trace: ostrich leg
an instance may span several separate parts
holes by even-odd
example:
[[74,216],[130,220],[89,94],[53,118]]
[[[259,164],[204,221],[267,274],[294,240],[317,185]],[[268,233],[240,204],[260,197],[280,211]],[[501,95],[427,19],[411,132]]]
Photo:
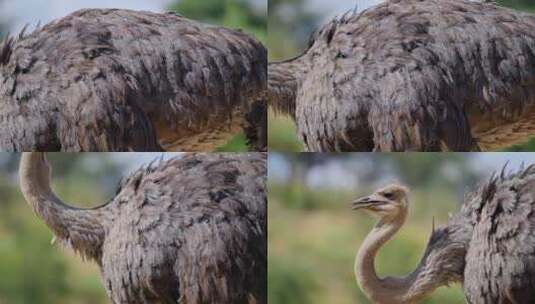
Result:
[[267,151],[267,111],[266,100],[262,99],[255,102],[251,109],[247,115],[246,122],[244,128],[244,130],[249,148],[250,151]]

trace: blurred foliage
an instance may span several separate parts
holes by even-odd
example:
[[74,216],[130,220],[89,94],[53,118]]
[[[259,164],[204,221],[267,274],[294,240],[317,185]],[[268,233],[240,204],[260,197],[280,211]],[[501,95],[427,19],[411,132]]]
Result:
[[242,0],[205,0],[201,1],[195,0],[183,0],[176,1],[169,6],[170,10],[175,11],[189,18],[206,22],[225,26],[233,28],[241,29],[254,35],[256,38],[265,43],[267,35],[267,17],[265,12],[255,10],[250,1]]
[[[309,37],[313,30],[321,26],[322,12],[312,12],[306,9],[310,0],[269,0],[269,12],[268,25],[269,29],[268,44],[269,56],[272,61],[290,58],[296,55],[305,48]],[[271,151],[292,152],[303,151],[303,145],[296,135],[296,127],[294,122],[288,117],[277,115],[270,113],[269,120],[268,147]],[[535,1],[531,0],[497,0],[498,4],[525,11],[535,12]],[[524,144],[516,145],[505,150],[507,151],[535,151],[535,138]],[[352,9],[355,1],[348,1],[348,10]]]
[[514,145],[506,149],[504,149],[504,151],[511,152],[531,152],[535,151],[535,138],[531,138],[526,142],[527,143]]
[[269,303],[298,304],[311,302],[313,298],[313,291],[318,285],[315,280],[311,278],[311,272],[308,267],[296,262],[295,258],[273,255],[269,254],[268,283],[268,289],[277,292],[270,292],[269,297]]
[[295,124],[291,118],[287,116],[278,116],[271,111],[269,111],[268,116],[268,144],[269,150],[274,151],[280,151],[287,152],[292,151],[296,152],[304,150],[303,142],[302,144],[296,137],[297,129]]
[[[84,303],[91,304],[108,303],[105,291],[101,284],[98,268],[94,263],[84,262],[69,250],[62,248],[59,244],[51,245],[52,233],[41,220],[36,217],[19,192],[16,170],[18,165],[19,155],[14,153],[0,153],[0,226],[0,298],[0,303],[19,304],[60,303],[71,304]],[[53,186],[60,197],[80,207],[94,207],[96,202],[103,202],[109,199],[113,193],[124,168],[106,154],[100,153],[70,154],[49,153],[49,157],[53,168]]]
[[532,0],[497,0],[496,2],[501,5],[521,10],[525,10],[528,11],[535,12],[535,2]]
[[305,46],[307,41],[306,38],[313,28],[318,25],[318,14],[307,10],[307,0],[269,0],[268,5],[268,9],[269,13],[268,22],[269,33],[268,38],[268,44],[269,56],[271,60],[277,60],[289,57],[289,54],[294,54]]
[[235,136],[226,143],[215,150],[215,152],[231,152],[248,151],[248,148],[246,142],[246,138],[244,134],[240,134]]
[[[359,188],[366,187],[371,187],[387,179],[409,185],[430,188],[455,188],[461,185],[474,185],[480,176],[480,172],[475,172],[469,165],[475,154],[467,153],[281,153],[277,153],[285,162],[289,169],[289,174],[283,183],[292,187],[285,188],[284,197],[288,208],[306,209],[325,208],[324,202],[328,202],[329,198],[339,197],[335,189],[323,188],[302,192],[302,188],[307,186],[311,173],[327,171],[334,162],[344,168],[344,174],[359,184]],[[280,188],[271,189],[276,192]],[[341,196],[340,200],[347,199]],[[459,193],[463,189],[457,189]]]
[[[270,179],[268,195],[269,204],[268,215],[269,262],[268,299],[271,304],[318,303],[348,304],[353,303],[369,303],[358,287],[353,274],[354,258],[359,245],[375,223],[375,219],[364,213],[350,211],[349,203],[352,199],[369,193],[387,180],[398,180],[411,186],[410,201],[411,205],[409,219],[399,233],[381,249],[376,261],[379,276],[402,276],[412,271],[420,259],[429,237],[433,220],[439,225],[447,222],[449,213],[458,210],[462,189],[480,179],[483,173],[475,170],[469,163],[473,161],[473,154],[449,153],[414,153],[410,154],[366,153],[312,153],[302,154],[288,153],[282,154],[274,153],[282,158],[291,171],[285,179]],[[340,179],[353,179],[357,181],[353,188],[311,184],[309,178],[315,170],[325,173],[334,163],[344,170]],[[463,303],[464,297],[460,284],[447,288],[440,288],[422,303]]]
[[[257,38],[260,41],[265,44],[267,39],[267,17],[265,13],[254,9],[251,1],[245,0],[179,0],[174,0],[168,7],[169,10],[174,11],[186,17],[200,21],[225,26],[232,28],[241,29]],[[236,136],[224,145],[218,148],[217,151],[224,152],[248,151],[244,135],[242,134]]]

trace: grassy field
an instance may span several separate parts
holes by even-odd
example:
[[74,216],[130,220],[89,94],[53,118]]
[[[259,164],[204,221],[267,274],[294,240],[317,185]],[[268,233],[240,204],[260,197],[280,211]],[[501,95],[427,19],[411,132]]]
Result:
[[246,142],[245,136],[244,134],[240,134],[235,136],[230,140],[228,142],[221,146],[216,149],[216,152],[243,152],[248,151],[248,148]]
[[272,111],[268,115],[268,144],[269,150],[277,151],[282,152],[299,152],[303,150],[303,145],[297,138],[296,134],[297,130],[295,124],[290,117],[275,115]]
[[[269,303],[276,304],[311,303],[330,303],[334,304],[369,303],[357,286],[353,272],[354,259],[357,248],[376,221],[367,214],[350,211],[348,202],[357,194],[324,189],[308,190],[299,186],[277,185],[271,184],[269,191]],[[376,264],[380,276],[393,275],[402,276],[413,270],[421,257],[431,231],[433,216],[437,225],[447,221],[448,212],[455,212],[457,201],[452,193],[434,189],[429,192],[414,191],[411,196],[411,211],[408,221],[397,236],[380,251]],[[464,303],[464,298],[460,286],[453,286],[449,288],[441,288],[434,292],[432,297],[421,303]]]

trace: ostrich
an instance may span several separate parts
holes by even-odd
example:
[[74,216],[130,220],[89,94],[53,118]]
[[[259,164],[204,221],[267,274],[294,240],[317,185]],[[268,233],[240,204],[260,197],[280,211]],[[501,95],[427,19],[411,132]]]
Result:
[[380,189],[371,195],[356,200],[351,204],[354,210],[364,209],[380,217],[379,221],[364,240],[356,256],[355,273],[358,284],[369,299],[376,303],[384,304],[397,303],[414,303],[424,298],[437,288],[451,283],[462,282],[468,303],[479,304],[533,303],[535,299],[535,215],[535,193],[532,188],[535,183],[535,165],[508,175],[503,172],[500,176],[494,177],[467,196],[460,212],[451,218],[446,226],[434,229],[422,259],[416,269],[408,275],[401,278],[394,277],[378,278],[374,265],[374,259],[378,251],[402,226],[407,216],[409,204],[407,187],[397,185],[390,185]]
[[265,153],[243,154],[190,154],[139,169],[123,181],[115,197],[105,205],[92,209],[78,209],[63,203],[50,188],[51,171],[45,155],[39,152],[29,152],[22,155],[20,166],[20,182],[22,193],[35,212],[48,226],[59,240],[86,259],[96,262],[100,268],[104,286],[112,303],[266,303],[267,257],[265,180],[266,176]]
[[268,103],[276,112],[290,114],[296,122],[299,136],[307,151],[471,151],[499,149],[523,142],[535,133],[535,16],[518,12],[489,3],[480,3],[462,0],[389,0],[359,14],[350,12],[328,23],[312,36],[308,48],[303,54],[292,59],[268,65]]
[[267,51],[259,42],[240,31],[202,24],[172,13],[163,14],[117,9],[82,9],[25,35],[24,30],[16,37],[6,38],[0,48],[0,150],[7,151],[202,151],[212,150],[243,129],[252,150],[264,150],[266,142],[266,105]]

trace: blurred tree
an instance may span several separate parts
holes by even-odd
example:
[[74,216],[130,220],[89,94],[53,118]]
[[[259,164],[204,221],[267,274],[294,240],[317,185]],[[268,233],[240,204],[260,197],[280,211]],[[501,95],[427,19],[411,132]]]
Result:
[[414,154],[380,153],[285,153],[280,155],[287,161],[290,171],[288,184],[295,186],[304,186],[307,176],[312,169],[332,162],[340,162],[347,170],[347,174],[355,176],[361,185],[370,185],[382,180],[387,176],[392,176],[407,184],[426,188],[435,186],[444,187],[455,187],[461,185],[470,185],[478,180],[480,172],[476,172],[473,167],[469,165],[473,158],[472,154],[448,153],[418,153]]
[[[438,184],[441,187],[451,187],[460,182],[466,182],[470,183],[478,178],[478,174],[468,165],[472,159],[471,154],[449,153],[416,153],[402,154],[394,153],[386,156],[379,156],[386,161],[390,160],[390,164],[401,178],[405,182],[412,185],[418,185],[423,187],[427,187]],[[453,172],[455,178],[450,178],[441,171],[446,170]]]
[[535,2],[532,0],[497,0],[497,4],[498,3],[505,6],[511,7],[517,9],[529,11],[535,11]]
[[1,152],[0,153],[0,168],[1,172],[6,173],[11,173],[15,172],[18,167],[18,163],[19,155],[15,153]]
[[306,46],[307,38],[314,28],[318,26],[319,16],[317,13],[311,12],[306,9],[307,0],[269,0],[268,5],[269,16],[268,21],[269,34],[268,37],[268,45],[269,55],[272,60],[285,58],[295,54]]
[[201,1],[195,0],[183,0],[179,1],[175,1],[169,5],[169,9],[185,16],[189,18],[202,21],[226,26],[236,28],[240,28],[255,35],[260,40],[265,42],[267,34],[267,17],[264,13],[255,9],[250,1],[244,0],[205,0]]

